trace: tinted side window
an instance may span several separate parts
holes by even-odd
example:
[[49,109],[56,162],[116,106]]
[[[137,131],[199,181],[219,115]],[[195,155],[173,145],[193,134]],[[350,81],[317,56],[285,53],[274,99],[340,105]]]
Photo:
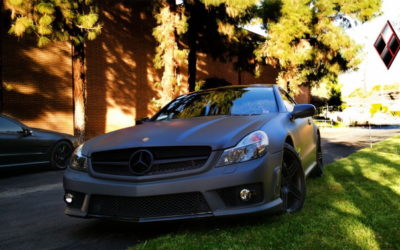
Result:
[[296,103],[284,90],[280,89],[281,94],[282,98],[283,101],[286,108],[288,112],[292,112]]
[[9,120],[2,117],[0,117],[0,133],[13,132],[17,132],[22,130],[20,126],[10,121]]

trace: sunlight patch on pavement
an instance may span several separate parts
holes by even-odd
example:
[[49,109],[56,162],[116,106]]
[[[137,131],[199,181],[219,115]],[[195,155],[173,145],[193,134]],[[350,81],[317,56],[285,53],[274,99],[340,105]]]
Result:
[[54,184],[51,184],[35,187],[26,188],[12,189],[7,190],[0,192],[0,199],[9,198],[24,195],[42,191],[48,191],[53,190],[58,188],[62,188],[62,183],[58,183]]

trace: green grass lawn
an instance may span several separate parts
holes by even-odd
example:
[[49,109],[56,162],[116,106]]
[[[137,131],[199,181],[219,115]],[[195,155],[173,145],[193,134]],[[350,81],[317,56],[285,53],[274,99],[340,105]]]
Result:
[[321,179],[307,179],[307,197],[305,205],[300,213],[277,216],[264,216],[223,220],[199,221],[182,223],[171,233],[143,242],[131,249],[400,249],[400,136],[398,136],[374,145],[372,149],[368,148],[359,151],[348,157],[326,166],[325,174]]

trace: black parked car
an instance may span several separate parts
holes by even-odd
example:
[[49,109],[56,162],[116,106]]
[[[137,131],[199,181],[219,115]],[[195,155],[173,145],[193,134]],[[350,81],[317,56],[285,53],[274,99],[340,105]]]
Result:
[[71,135],[54,132],[41,129],[31,128],[19,122],[4,115],[0,115],[0,168],[19,166],[36,165],[49,165],[56,169],[65,169],[69,160],[70,156],[73,151],[76,140]]
[[151,119],[143,119],[139,125],[119,130],[91,139],[76,149],[71,159],[71,164],[64,174],[65,201],[67,205],[65,212],[69,216],[104,218],[141,222],[184,219],[213,216],[226,216],[264,212],[295,212],[302,208],[306,194],[306,186],[305,177],[309,175],[321,176],[323,172],[322,156],[319,131],[311,118],[315,111],[315,106],[308,104],[296,104],[288,94],[276,85],[231,86],[197,92],[181,96],[171,102]]

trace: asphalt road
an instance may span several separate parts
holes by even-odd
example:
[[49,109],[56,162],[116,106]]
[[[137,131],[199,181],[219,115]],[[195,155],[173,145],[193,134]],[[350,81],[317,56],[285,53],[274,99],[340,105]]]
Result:
[[[187,227],[186,223],[165,223],[138,225],[138,224],[93,220],[78,219],[65,216],[62,212],[64,208],[62,182],[62,171],[52,171],[39,166],[34,168],[0,170],[0,249],[18,249],[124,249],[139,242],[173,232],[182,227]],[[325,164],[346,156],[361,148],[369,146],[370,142],[376,142],[400,133],[400,129],[376,129],[344,128],[332,129],[326,128],[321,130]]]

